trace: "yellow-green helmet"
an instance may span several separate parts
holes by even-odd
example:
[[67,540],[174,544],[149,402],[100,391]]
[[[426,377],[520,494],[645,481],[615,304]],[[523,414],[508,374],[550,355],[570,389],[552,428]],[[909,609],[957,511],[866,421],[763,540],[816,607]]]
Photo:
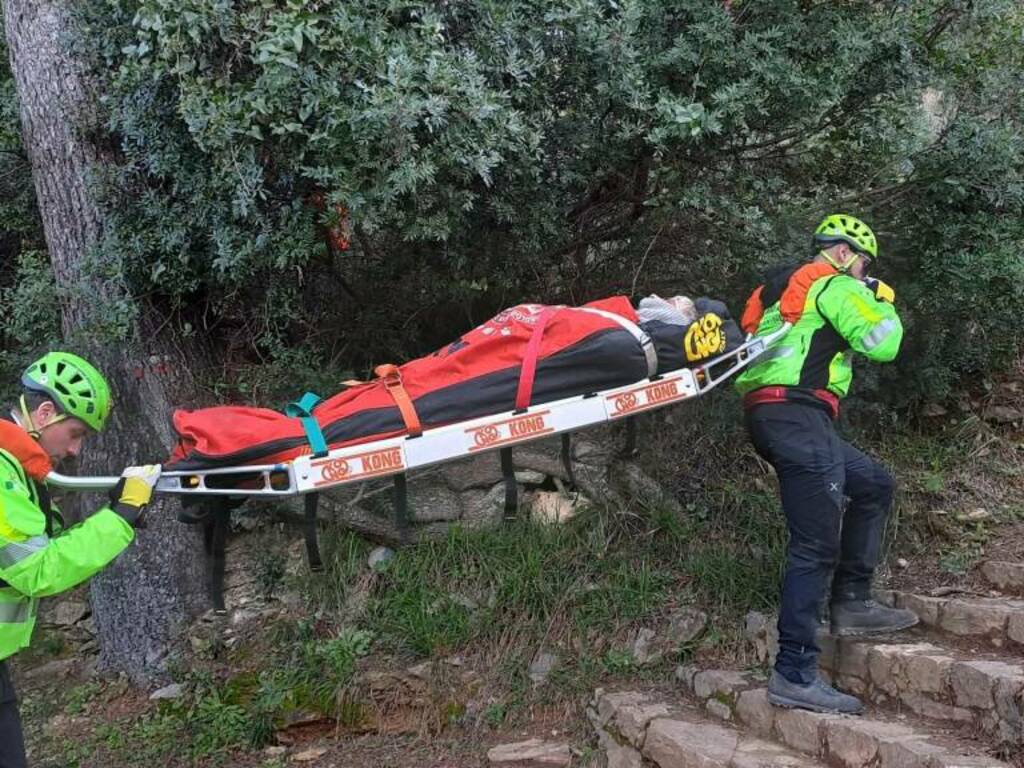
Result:
[[24,373],[21,381],[25,389],[45,394],[52,399],[62,413],[79,419],[96,431],[102,431],[111,409],[112,401],[109,385],[99,371],[84,359],[73,354],[64,352],[50,352],[29,366]]
[[845,242],[858,252],[870,256],[872,260],[877,258],[877,243],[874,234],[866,224],[857,218],[844,214],[834,214],[826,217],[817,228],[814,234],[814,241],[816,245],[833,245],[839,242]]

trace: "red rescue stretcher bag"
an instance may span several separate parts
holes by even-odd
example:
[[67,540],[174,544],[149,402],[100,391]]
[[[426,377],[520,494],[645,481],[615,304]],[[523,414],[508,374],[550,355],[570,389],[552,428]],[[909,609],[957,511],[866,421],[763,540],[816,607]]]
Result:
[[626,385],[683,367],[702,365],[742,344],[744,337],[723,303],[706,298],[694,301],[699,318],[689,326],[650,320],[639,325],[639,316],[627,297],[615,296],[577,307],[522,304],[505,310],[435,353],[397,366],[378,366],[375,380],[353,385],[323,401],[310,394],[283,413],[265,408],[230,406],[175,411],[172,423],[180,439],[165,469],[191,470],[284,462],[304,454],[403,435],[416,435],[425,429]]

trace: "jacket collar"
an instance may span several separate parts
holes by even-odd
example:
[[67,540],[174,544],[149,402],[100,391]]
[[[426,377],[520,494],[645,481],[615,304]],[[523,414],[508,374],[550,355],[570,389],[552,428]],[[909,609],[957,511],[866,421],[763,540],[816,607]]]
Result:
[[29,476],[38,481],[45,481],[47,475],[52,469],[52,464],[49,457],[38,444],[21,426],[6,420],[0,419],[0,447],[15,457]]

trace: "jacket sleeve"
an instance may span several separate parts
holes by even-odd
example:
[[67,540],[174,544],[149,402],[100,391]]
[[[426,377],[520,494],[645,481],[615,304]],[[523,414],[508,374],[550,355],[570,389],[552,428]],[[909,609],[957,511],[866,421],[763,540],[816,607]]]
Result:
[[112,561],[134,538],[134,531],[126,521],[106,506],[84,521],[51,538],[46,535],[44,513],[35,502],[23,479],[12,472],[1,472],[0,477],[0,577],[14,589],[28,596],[41,597],[60,593],[85,581]]
[[899,350],[903,335],[903,326],[893,304],[878,300],[870,289],[860,281],[847,275],[841,275],[830,279],[817,298],[818,311],[850,345],[853,350],[876,362],[889,362],[895,358]]

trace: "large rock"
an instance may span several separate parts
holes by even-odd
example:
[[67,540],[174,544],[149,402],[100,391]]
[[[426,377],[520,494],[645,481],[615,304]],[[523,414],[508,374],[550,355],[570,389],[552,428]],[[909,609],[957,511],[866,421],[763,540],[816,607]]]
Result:
[[844,768],[865,768],[874,762],[881,743],[889,743],[908,740],[916,735],[912,730],[903,726],[881,722],[873,722],[863,723],[856,720],[842,719],[833,719],[826,724],[827,733],[826,737],[829,755]]
[[751,645],[756,659],[763,664],[772,664],[778,651],[778,635],[776,618],[756,611],[750,611],[746,616],[744,624],[744,636]]
[[532,519],[542,523],[550,524],[565,523],[573,518],[591,502],[580,494],[573,494],[570,498],[558,491],[537,491],[532,494],[530,501],[530,515]]
[[52,623],[59,627],[69,627],[75,624],[89,616],[91,611],[89,604],[86,602],[71,600],[66,600],[58,603],[53,613],[52,619]]
[[668,638],[673,645],[677,647],[684,646],[697,640],[703,633],[707,626],[708,620],[707,614],[695,608],[689,607],[684,607],[671,614],[669,619]]
[[736,712],[739,719],[750,728],[752,732],[760,736],[771,736],[776,715],[778,710],[768,702],[766,689],[760,689],[743,691],[739,694],[736,704]]
[[784,743],[804,753],[816,756],[822,752],[823,726],[832,716],[812,713],[794,709],[777,713],[775,720],[775,726],[779,736]]
[[731,701],[735,699],[737,693],[750,685],[744,673],[728,670],[705,670],[697,673],[693,679],[692,688],[695,695],[701,699],[707,699],[713,697],[725,698]]
[[980,602],[958,599],[948,601],[943,607],[939,626],[946,631],[963,636],[987,636],[1001,639],[1005,634],[1007,623],[1013,611],[1012,606],[995,602]]
[[633,746],[639,748],[643,746],[646,730],[651,722],[656,719],[668,716],[671,712],[669,706],[663,703],[643,704],[626,704],[619,707],[608,726]]
[[739,743],[738,733],[724,727],[669,719],[658,719],[649,725],[642,751],[643,755],[661,768],[722,768],[729,765]]
[[956,663],[951,667],[950,680],[957,706],[979,709],[990,709],[994,707],[992,669],[993,662],[978,661]]
[[178,683],[173,683],[157,690],[152,693],[148,698],[152,701],[179,699],[183,695],[184,689],[182,684]]
[[531,739],[526,741],[499,745],[489,750],[487,756],[491,764],[497,766],[506,766],[518,768],[563,768],[571,764],[572,754],[568,744],[544,741],[539,739]]
[[939,695],[945,694],[948,689],[949,681],[949,672],[953,661],[949,657],[933,655],[917,655],[905,660],[905,674],[910,688],[915,691]]
[[1010,617],[1007,628],[1007,636],[1011,641],[1020,645],[1024,645],[1024,611],[1020,611]]
[[987,561],[981,565],[982,574],[991,584],[1000,589],[1010,591],[1024,591],[1024,562]]
[[605,752],[607,768],[643,768],[643,757],[639,751],[629,745],[621,744],[604,730],[598,729],[598,747]]
[[449,522],[461,519],[464,513],[464,507],[459,493],[439,483],[426,482],[422,483],[412,482],[408,484],[407,496],[411,518],[417,522]]
[[534,658],[529,668],[528,675],[535,685],[542,685],[558,665],[559,659],[557,655],[549,651],[540,651]]

